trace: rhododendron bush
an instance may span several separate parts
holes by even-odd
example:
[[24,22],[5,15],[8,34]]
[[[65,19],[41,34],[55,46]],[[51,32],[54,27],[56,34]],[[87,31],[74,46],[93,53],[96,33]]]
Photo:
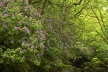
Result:
[[[29,70],[31,71],[35,69],[38,71],[38,70],[42,68],[46,70],[48,70],[52,67],[49,65],[55,65],[61,63],[60,61],[59,63],[57,59],[55,59],[57,54],[54,55],[56,56],[53,56],[55,51],[58,52],[56,53],[60,53],[58,49],[55,48],[49,49],[45,47],[45,42],[47,33],[46,32],[43,27],[43,22],[42,17],[38,11],[30,5],[28,4],[23,0],[3,0],[5,1],[0,1],[0,49],[1,55],[0,53],[1,58],[0,61],[1,65],[0,70],[5,71],[9,71],[13,72],[17,71],[21,72],[25,72]],[[50,53],[50,56],[47,56],[48,53]],[[52,49],[52,52],[49,52],[51,51]],[[52,59],[52,60],[49,59],[53,58]],[[47,57],[49,58],[44,58]],[[55,60],[53,60],[54,58]],[[52,62],[54,61],[54,63]],[[52,53],[52,56],[51,54]]]

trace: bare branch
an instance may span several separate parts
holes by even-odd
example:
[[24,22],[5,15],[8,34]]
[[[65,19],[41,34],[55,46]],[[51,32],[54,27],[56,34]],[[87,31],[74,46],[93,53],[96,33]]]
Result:
[[68,8],[69,11],[73,6],[74,5],[80,5],[82,1],[83,0],[78,1],[80,2],[74,3],[70,6],[66,8]]

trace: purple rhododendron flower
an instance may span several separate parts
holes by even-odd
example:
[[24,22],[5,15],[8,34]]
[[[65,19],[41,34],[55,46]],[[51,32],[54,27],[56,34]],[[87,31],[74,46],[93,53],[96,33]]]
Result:
[[6,9],[9,9],[7,6]]
[[30,44],[25,44],[28,45]]
[[39,31],[42,32],[44,31]]
[[14,17],[14,15],[11,16]]
[[54,21],[52,19],[48,19],[48,21]]
[[1,7],[3,5],[1,4],[0,4]]
[[7,14],[4,14],[4,16],[7,16]]
[[24,7],[24,9],[28,9],[28,7]]
[[26,51],[26,49],[23,49],[23,51]]
[[44,36],[46,35],[42,34],[43,37],[46,37]]
[[42,42],[39,44],[44,44]]
[[37,24],[36,26],[38,26]]
[[29,22],[24,22],[27,23]]
[[30,31],[28,30],[24,30],[28,33],[30,33]]
[[25,58],[25,56],[21,57],[24,58]]
[[66,22],[61,22],[64,23]]
[[20,40],[17,41],[20,42]]
[[10,5],[10,3],[7,4]]
[[31,46],[34,47],[34,45]]
[[41,33],[40,33],[41,35],[43,34]]
[[37,61],[42,61],[40,59]]
[[20,15],[21,17],[23,16],[21,15]]
[[25,26],[23,28],[27,29],[29,28]]
[[22,41],[25,42],[26,42],[26,40]]
[[3,1],[7,1],[9,0],[5,0]]
[[22,19],[21,21],[23,21]]
[[40,56],[42,54],[38,53],[37,56]]
[[40,31],[35,31],[38,32]]
[[4,27],[9,27],[6,25],[4,25]]
[[36,12],[35,16],[36,15],[40,16],[40,13],[39,12]]
[[27,16],[24,17],[29,18]]
[[31,16],[30,19],[32,19]]
[[20,27],[19,27],[15,27],[13,28],[20,29]]
[[42,47],[45,47],[43,44]]
[[10,41],[13,42],[14,42],[14,40]]
[[17,5],[19,3],[14,3]]

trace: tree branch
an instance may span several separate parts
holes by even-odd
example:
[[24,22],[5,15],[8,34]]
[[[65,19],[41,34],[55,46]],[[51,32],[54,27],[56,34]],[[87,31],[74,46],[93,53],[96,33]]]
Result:
[[80,5],[82,1],[83,0],[78,1],[80,2],[74,3],[70,6],[66,8],[68,8],[69,11],[73,6],[74,5]]
[[43,6],[42,10],[41,15],[43,15],[45,6],[46,6],[47,0],[45,0]]

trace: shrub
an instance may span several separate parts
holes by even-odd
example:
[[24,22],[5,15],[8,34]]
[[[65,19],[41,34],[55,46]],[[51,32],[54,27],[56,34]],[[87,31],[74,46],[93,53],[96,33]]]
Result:
[[[64,65],[61,59],[63,59],[62,56],[63,51],[60,47],[56,45],[59,42],[55,41],[56,42],[57,42],[54,47],[46,47],[47,41],[48,39],[46,41],[46,35],[48,38],[48,33],[47,35],[45,28],[46,29],[43,25],[43,18],[37,10],[30,5],[25,2],[25,0],[5,0],[0,2],[0,54],[1,52],[0,57],[1,57],[0,62],[0,70],[2,71],[6,71],[17,72],[15,71],[22,72],[31,71],[36,70],[37,72],[41,71],[39,72],[50,71],[48,70],[54,71],[58,66],[58,68]],[[54,38],[53,36],[52,38]],[[58,41],[60,41],[59,39]],[[62,57],[60,57],[61,55]],[[52,68],[53,70],[51,70]],[[65,59],[65,56],[64,57]]]
[[[15,0],[5,0],[0,2],[1,6],[0,7],[0,48],[1,56],[1,65],[0,70],[10,71],[12,72],[17,71],[24,72],[33,68],[29,66],[33,64],[34,65],[39,66],[41,61],[41,57],[43,54],[45,46],[44,47],[45,34],[46,32],[42,30],[42,21],[39,19],[37,18],[41,18],[39,12],[38,12],[30,5],[26,4],[24,0],[19,0],[21,1]],[[3,67],[5,68],[2,68]]]

